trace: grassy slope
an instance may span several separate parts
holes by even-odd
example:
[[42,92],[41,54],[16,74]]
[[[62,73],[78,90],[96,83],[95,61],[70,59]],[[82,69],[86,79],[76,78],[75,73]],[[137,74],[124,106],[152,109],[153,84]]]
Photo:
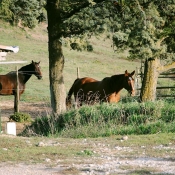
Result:
[[[37,61],[41,61],[41,65],[43,76],[43,80],[39,81],[33,76],[27,83],[26,90],[24,94],[22,95],[21,100],[31,102],[35,99],[35,100],[40,101],[44,99],[49,100],[49,70],[48,61],[49,63],[48,54],[48,44],[47,29],[47,25],[43,24],[39,26],[33,30],[26,29],[26,31],[19,28],[15,28],[1,21],[2,25],[0,27],[0,44],[5,45],[19,46],[21,48],[17,54],[11,53],[7,54],[7,61],[16,60],[27,60],[29,64],[32,60]],[[111,41],[105,41],[101,39],[97,39],[93,38],[92,42],[94,46],[94,52],[79,52],[71,50],[67,47],[63,47],[63,51],[65,56],[64,81],[65,80],[66,91],[68,91],[73,82],[77,76],[77,67],[81,68],[80,69],[80,77],[88,76],[100,80],[105,77],[120,73],[124,73],[126,69],[130,72],[140,65],[140,61],[130,61],[126,60],[126,53],[119,54],[114,52],[111,46]],[[0,65],[0,74],[3,74],[15,69],[16,65]],[[13,97],[1,97],[2,100],[13,99]],[[24,65],[19,64],[18,67],[22,67]],[[122,91],[125,92],[125,90]]]

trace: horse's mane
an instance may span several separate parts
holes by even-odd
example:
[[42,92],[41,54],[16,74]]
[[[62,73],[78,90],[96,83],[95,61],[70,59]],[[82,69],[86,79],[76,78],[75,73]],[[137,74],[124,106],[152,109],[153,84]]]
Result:
[[[18,72],[21,71],[22,72],[28,69],[25,69],[31,65],[31,64],[27,65],[26,65],[22,67],[18,70]],[[16,71],[12,71],[10,72],[9,72],[5,75],[14,74],[16,75]]]
[[26,65],[20,68],[18,71],[23,71],[28,70],[28,67],[31,67],[32,63],[27,65]]
[[121,80],[121,77],[122,79],[124,74],[116,74],[118,75],[113,75],[110,77],[106,77],[101,80],[104,81],[110,81],[108,82],[112,85],[117,83],[115,82]]
[[112,86],[115,90],[116,83],[119,85],[121,85],[121,82],[123,79],[124,74],[118,74],[116,75],[112,75],[109,80],[109,82],[112,89]]
[[124,74],[116,74],[118,75],[113,75],[110,77],[110,81],[113,82],[117,83],[116,82],[116,80],[121,80],[123,78]]

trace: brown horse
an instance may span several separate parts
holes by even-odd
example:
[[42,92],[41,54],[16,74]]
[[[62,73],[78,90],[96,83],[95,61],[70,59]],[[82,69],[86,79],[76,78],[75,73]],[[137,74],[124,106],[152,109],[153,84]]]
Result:
[[[14,110],[16,113],[17,107],[17,76],[15,71],[12,71],[5,75],[0,75],[0,95],[14,95]],[[23,93],[25,89],[25,85],[26,83],[30,78],[33,74],[39,79],[43,78],[42,77],[42,75],[39,64],[41,63],[39,62],[34,62],[32,59],[32,63],[28,65],[22,67],[18,70],[18,74],[19,90],[19,99],[22,93]]]
[[131,72],[133,73],[128,73],[126,69],[125,74],[116,75],[112,75],[114,76],[104,78],[102,81],[98,81],[92,78],[86,77],[81,79],[77,78],[74,82],[68,93],[68,95],[66,99],[66,105],[68,109],[71,105],[71,97],[73,93],[74,95],[75,100],[78,104],[78,106],[80,106],[84,103],[89,104],[93,104],[97,102],[110,102],[108,103],[117,102],[120,100],[120,91],[124,88],[133,96],[135,92],[134,89],[134,79],[131,77],[134,75],[135,71]]

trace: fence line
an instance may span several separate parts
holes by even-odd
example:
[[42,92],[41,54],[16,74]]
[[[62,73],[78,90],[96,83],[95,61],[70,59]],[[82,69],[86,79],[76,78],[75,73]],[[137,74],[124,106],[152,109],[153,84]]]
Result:
[[27,61],[14,61],[4,62],[0,61],[0,64],[16,64],[27,63]]
[[[136,91],[136,95],[139,96],[140,94],[141,87],[144,74],[143,73],[143,69],[141,65],[141,68],[137,68],[136,66],[135,82]],[[161,78],[159,79],[163,78],[161,79],[169,78],[167,79],[174,78],[175,78],[175,74],[175,73],[160,73],[160,77],[159,75],[158,79]],[[157,87],[155,88],[157,89],[175,89],[175,86],[159,86]],[[157,97],[175,97],[175,95],[171,95],[165,94],[167,95],[157,95]],[[164,75],[166,76],[161,76]],[[173,74],[174,76],[172,76]]]

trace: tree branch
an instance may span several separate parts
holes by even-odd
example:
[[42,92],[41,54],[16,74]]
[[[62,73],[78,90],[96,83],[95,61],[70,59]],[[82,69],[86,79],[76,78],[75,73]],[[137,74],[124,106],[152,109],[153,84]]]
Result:
[[167,71],[173,68],[175,68],[175,62],[168,64],[163,66],[163,65],[159,67],[158,66],[158,70],[160,73],[163,72]]
[[[82,2],[80,6],[75,6],[77,7],[73,8],[73,10],[68,13],[69,12],[62,12],[62,19],[63,21],[68,18],[69,18],[79,12],[81,11],[79,10],[81,10],[88,7],[88,6],[91,4],[87,1],[83,3]],[[101,3],[106,1],[104,0],[93,0],[93,2],[97,3]]]
[[159,48],[162,42],[163,41],[165,41],[163,40],[169,36],[165,37],[164,37],[158,40],[156,45],[157,45]]

